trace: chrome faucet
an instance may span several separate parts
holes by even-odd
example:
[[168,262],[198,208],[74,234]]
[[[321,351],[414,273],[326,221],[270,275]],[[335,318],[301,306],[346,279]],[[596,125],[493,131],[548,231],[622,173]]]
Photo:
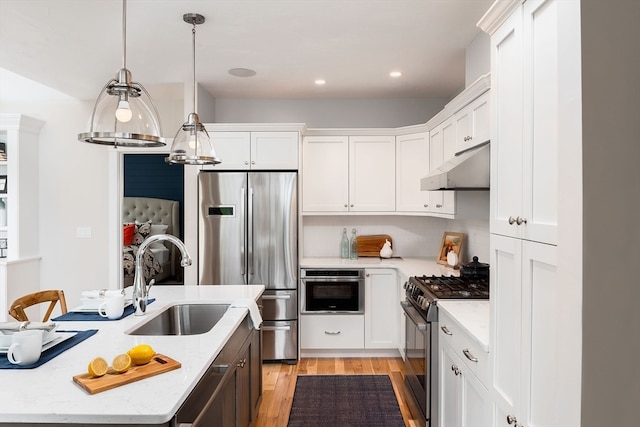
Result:
[[141,244],[136,255],[135,262],[135,270],[133,288],[133,297],[134,313],[137,317],[146,314],[147,299],[149,291],[155,280],[151,280],[148,286],[146,285],[143,270],[143,256],[145,251],[152,243],[165,240],[171,242],[180,250],[182,258],[180,266],[185,267],[192,265],[192,261],[183,242],[175,236],[166,234],[159,234],[150,236],[145,240]]

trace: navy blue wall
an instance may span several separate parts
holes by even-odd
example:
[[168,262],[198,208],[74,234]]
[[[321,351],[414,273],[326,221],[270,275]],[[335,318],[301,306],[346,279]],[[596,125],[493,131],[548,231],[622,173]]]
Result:
[[167,154],[124,154],[124,197],[149,197],[180,201],[180,236],[184,235],[183,211],[184,166],[165,163],[164,159]]

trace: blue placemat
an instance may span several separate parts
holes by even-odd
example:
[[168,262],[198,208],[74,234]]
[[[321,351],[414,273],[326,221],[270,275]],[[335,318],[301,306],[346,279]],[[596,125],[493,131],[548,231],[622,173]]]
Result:
[[[132,304],[124,309],[123,315],[117,319],[109,319],[109,318],[100,316],[97,312],[69,312],[57,317],[51,320],[56,321],[116,321],[126,317],[134,313],[134,308]],[[147,300],[147,304],[151,304],[156,298],[150,298]]]
[[81,331],[57,331],[60,332],[78,332],[75,336],[71,337],[60,343],[42,352],[39,360],[32,364],[23,366],[10,363],[5,353],[0,356],[0,369],[32,369],[42,365],[70,348],[78,344],[98,332],[97,328],[89,330]]

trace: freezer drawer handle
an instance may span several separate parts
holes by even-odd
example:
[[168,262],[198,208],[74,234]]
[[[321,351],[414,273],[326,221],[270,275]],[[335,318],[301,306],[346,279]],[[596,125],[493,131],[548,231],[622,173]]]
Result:
[[289,326],[265,326],[263,325],[261,329],[264,331],[287,331],[291,330],[291,327]]
[[285,295],[263,295],[262,298],[264,300],[275,300],[280,299],[289,300],[291,299],[291,295],[289,294]]

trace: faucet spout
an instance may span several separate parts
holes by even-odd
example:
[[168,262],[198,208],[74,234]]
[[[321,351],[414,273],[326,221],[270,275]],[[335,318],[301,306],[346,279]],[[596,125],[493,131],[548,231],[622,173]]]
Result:
[[133,297],[134,313],[137,317],[146,314],[147,299],[150,286],[146,286],[143,270],[143,264],[144,254],[147,249],[152,243],[160,241],[168,241],[174,244],[181,252],[181,266],[186,267],[191,265],[192,261],[183,242],[175,236],[166,234],[158,234],[149,237],[143,241],[139,248],[135,258],[135,270],[133,288]]

